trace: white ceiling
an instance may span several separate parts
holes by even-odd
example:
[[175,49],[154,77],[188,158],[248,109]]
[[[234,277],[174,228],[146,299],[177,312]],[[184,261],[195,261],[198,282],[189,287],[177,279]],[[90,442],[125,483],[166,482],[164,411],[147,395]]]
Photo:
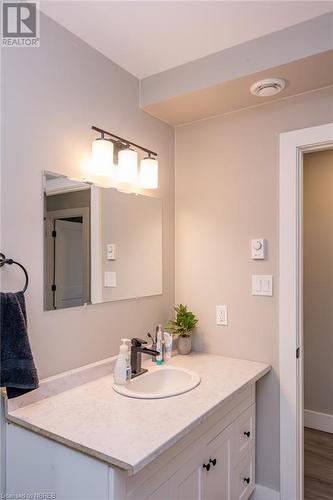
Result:
[[39,2],[41,10],[122,67],[139,78],[143,78],[227,48],[307,20],[333,10],[333,1],[170,1],[79,1],[44,1]]

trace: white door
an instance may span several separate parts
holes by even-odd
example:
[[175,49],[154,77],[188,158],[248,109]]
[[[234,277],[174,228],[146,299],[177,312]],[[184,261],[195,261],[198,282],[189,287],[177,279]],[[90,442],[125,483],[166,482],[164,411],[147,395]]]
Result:
[[55,302],[56,308],[65,308],[84,304],[84,257],[83,234],[83,224],[78,222],[74,222],[63,220],[55,220],[55,227],[56,234],[55,243],[55,271],[56,283]]

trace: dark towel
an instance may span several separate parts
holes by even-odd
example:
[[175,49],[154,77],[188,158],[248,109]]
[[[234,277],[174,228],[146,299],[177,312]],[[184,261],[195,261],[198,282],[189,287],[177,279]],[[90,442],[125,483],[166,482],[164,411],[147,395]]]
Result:
[[1,352],[0,387],[6,387],[8,398],[17,397],[38,387],[38,375],[34,363],[28,338],[26,312],[24,293],[20,291],[15,293],[0,293],[0,344]]

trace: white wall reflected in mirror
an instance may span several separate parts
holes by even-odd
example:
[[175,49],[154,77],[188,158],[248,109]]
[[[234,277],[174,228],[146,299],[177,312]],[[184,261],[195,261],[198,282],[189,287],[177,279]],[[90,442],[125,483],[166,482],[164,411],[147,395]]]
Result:
[[129,299],[162,294],[162,203],[160,199],[138,194],[128,193],[90,183],[78,181],[56,174],[44,172],[44,310],[68,308],[81,305]]

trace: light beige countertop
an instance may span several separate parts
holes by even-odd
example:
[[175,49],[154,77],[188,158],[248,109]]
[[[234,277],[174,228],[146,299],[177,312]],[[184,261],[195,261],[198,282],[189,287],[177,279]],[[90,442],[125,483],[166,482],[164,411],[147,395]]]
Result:
[[[128,398],[118,394],[112,388],[113,381],[112,370],[115,358],[111,358],[42,381],[39,389],[20,397],[7,401],[7,420],[59,442],[126,470],[131,474],[136,473],[221,407],[230,397],[247,384],[255,382],[271,369],[267,364],[201,353],[193,353],[187,356],[176,356],[170,361],[171,365],[189,368],[197,372],[201,378],[201,384],[191,391],[171,398],[150,400]],[[148,367],[153,365],[148,361],[144,366]]]

